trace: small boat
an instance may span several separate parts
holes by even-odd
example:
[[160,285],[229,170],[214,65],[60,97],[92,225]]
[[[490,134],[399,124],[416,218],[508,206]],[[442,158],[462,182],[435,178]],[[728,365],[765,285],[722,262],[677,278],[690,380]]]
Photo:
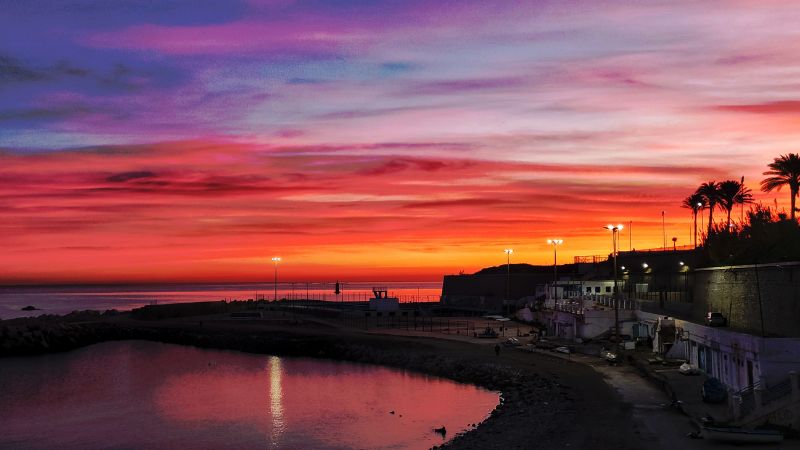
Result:
[[702,434],[705,439],[725,442],[738,443],[777,443],[783,441],[783,436],[781,432],[774,430],[745,429],[736,427],[704,426],[702,429]]

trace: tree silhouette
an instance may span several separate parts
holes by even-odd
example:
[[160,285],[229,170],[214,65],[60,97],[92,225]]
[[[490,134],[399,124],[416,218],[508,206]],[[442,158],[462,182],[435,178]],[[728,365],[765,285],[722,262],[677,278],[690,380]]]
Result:
[[765,192],[770,192],[774,190],[780,190],[784,185],[788,185],[790,190],[790,202],[791,206],[790,215],[792,221],[795,221],[796,202],[796,198],[800,189],[800,157],[798,154],[790,153],[776,158],[767,166],[771,169],[762,174],[769,176],[761,181],[761,190]]
[[750,189],[740,182],[735,180],[726,180],[718,184],[719,205],[727,212],[727,219],[726,223],[729,228],[731,225],[731,213],[733,208],[738,204],[753,203],[753,197]]
[[702,196],[704,205],[708,207],[709,211],[709,218],[707,235],[710,235],[713,228],[713,213],[720,200],[719,183],[714,181],[710,181],[700,185],[695,194]]
[[695,193],[690,195],[683,200],[681,207],[689,209],[692,211],[694,227],[694,246],[697,247],[697,217],[699,209],[705,205],[705,200],[702,195]]

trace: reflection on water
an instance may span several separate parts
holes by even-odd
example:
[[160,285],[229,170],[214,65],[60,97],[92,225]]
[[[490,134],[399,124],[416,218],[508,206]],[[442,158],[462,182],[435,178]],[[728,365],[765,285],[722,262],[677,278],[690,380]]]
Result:
[[426,449],[443,441],[431,431],[445,424],[449,437],[469,424],[481,421],[498,402],[498,394],[444,380],[375,366],[297,358],[283,358],[137,341],[100,344],[64,354],[25,358],[0,359],[0,410],[3,418],[0,424],[0,448],[58,448],[81,449],[114,448],[310,448],[333,449],[360,448]]
[[280,442],[280,436],[283,431],[284,426],[283,419],[282,393],[281,378],[281,359],[272,355],[269,360],[270,386],[270,411],[272,419],[272,424],[271,443],[276,444]]

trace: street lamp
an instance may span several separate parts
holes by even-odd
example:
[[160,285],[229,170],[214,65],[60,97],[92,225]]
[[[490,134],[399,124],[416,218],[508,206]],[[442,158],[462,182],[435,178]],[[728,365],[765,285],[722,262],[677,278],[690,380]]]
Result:
[[504,251],[507,255],[507,277],[506,302],[508,303],[510,300],[510,257],[513,252],[513,249],[509,248],[505,249],[504,250]]
[[[697,205],[701,220],[701,230],[704,229],[704,225],[703,220],[704,220],[703,213],[703,209],[704,205],[702,202],[698,202]],[[695,223],[695,249],[697,246],[697,235],[696,220]]]
[[612,232],[613,265],[614,281],[614,291],[613,295],[614,299],[614,308],[615,326],[614,333],[615,341],[618,345],[619,337],[619,306],[617,274],[617,244],[619,231],[623,229],[622,223],[615,226],[610,224],[604,227]]
[[272,260],[274,264],[274,301],[277,301],[277,291],[278,271],[278,264],[281,260],[281,258],[279,257],[274,257],[270,260]]
[[553,246],[554,256],[554,269],[553,292],[553,299],[555,300],[557,296],[557,287],[556,289],[557,281],[557,246],[563,244],[564,241],[561,239],[548,239],[547,242],[548,244]]

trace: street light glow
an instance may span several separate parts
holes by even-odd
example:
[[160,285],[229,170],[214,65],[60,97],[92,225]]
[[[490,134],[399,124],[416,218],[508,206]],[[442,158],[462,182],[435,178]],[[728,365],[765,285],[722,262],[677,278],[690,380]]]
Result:
[[513,249],[509,248],[505,249],[504,248],[504,252],[509,255],[513,253]]
[[279,257],[273,257],[271,260],[276,263],[281,261],[281,258]]
[[563,244],[564,241],[561,239],[547,239],[547,243],[551,245],[559,245]]
[[624,228],[622,224],[615,225],[609,224],[608,225],[603,228],[605,228],[612,231],[618,231],[623,229]]
[[646,263],[643,263],[642,266],[645,270],[646,269],[650,266]]

